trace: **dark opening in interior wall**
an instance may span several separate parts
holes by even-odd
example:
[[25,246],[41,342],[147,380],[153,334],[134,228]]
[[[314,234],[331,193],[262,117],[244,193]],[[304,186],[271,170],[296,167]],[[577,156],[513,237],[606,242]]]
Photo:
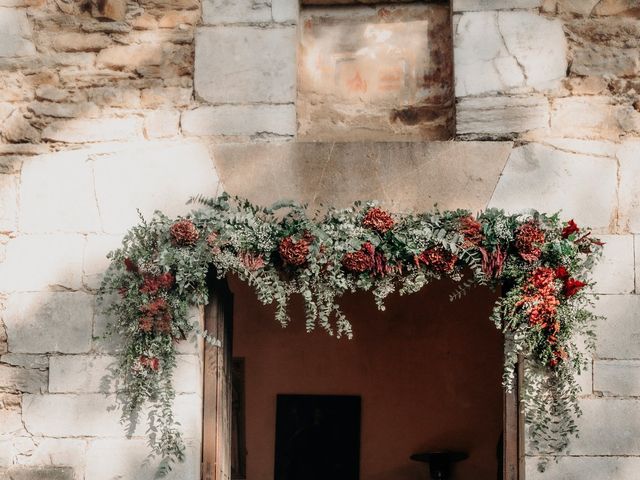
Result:
[[297,116],[298,120],[298,137],[303,140],[324,141],[415,141],[451,139],[454,135],[455,107],[452,28],[449,2],[391,3],[309,0],[302,2],[299,35]]
[[277,398],[276,417],[276,443],[274,480],[359,480],[360,446],[361,402],[360,396],[340,395],[311,395],[279,394]]

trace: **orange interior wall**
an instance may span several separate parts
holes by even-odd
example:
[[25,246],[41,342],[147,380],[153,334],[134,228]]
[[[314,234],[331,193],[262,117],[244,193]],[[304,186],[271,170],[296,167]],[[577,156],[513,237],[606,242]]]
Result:
[[457,465],[454,479],[495,480],[497,472],[496,448],[502,426],[502,337],[488,318],[497,295],[484,288],[477,288],[461,300],[449,302],[448,297],[453,285],[438,281],[418,294],[402,297],[395,295],[388,299],[386,312],[378,312],[369,294],[350,295],[340,302],[353,325],[354,338],[337,340],[320,329],[310,334],[305,333],[301,304],[291,306],[292,324],[284,330],[273,318],[273,310],[260,305],[249,287],[232,280],[231,287],[234,293],[234,356],[245,358],[247,465],[247,480],[272,480],[274,471],[276,394],[349,394],[362,396],[360,475],[361,480],[410,480],[427,479],[426,466],[408,459],[411,454],[423,451],[443,449],[461,449],[471,454],[469,459]]

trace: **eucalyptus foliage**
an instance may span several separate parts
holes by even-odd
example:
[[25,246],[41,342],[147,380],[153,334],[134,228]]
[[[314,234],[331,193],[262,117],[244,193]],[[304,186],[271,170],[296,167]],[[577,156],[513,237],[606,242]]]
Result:
[[[591,237],[589,231],[561,221],[558,216],[536,212],[512,216],[491,208],[475,216],[463,210],[388,216],[390,228],[370,228],[365,220],[375,204],[356,202],[351,208],[310,212],[306,206],[284,201],[265,209],[240,198],[223,195],[217,199],[195,198],[200,207],[177,221],[159,212],[128,231],[121,248],[109,254],[111,262],[101,287],[101,298],[112,319],[109,332],[122,340],[117,370],[123,406],[123,419],[135,420],[144,407],[149,413],[149,444],[153,453],[161,456],[163,473],[184,457],[184,445],[171,408],[175,395],[171,378],[176,362],[176,345],[196,332],[213,344],[217,342],[188,318],[189,307],[208,303],[208,274],[213,271],[219,278],[232,273],[252,286],[262,304],[276,304],[276,320],[285,326],[291,321],[286,307],[292,295],[301,295],[305,303],[306,329],[323,328],[329,335],[352,337],[352,326],[340,309],[339,300],[346,292],[371,291],[378,307],[383,311],[385,297],[397,291],[400,295],[415,293],[429,283],[444,277],[460,282],[452,300],[478,284],[504,290],[490,318],[505,335],[504,388],[513,389],[514,369],[519,358],[527,359],[522,406],[536,450],[550,454],[565,449],[577,430],[575,420],[579,413],[577,376],[586,364],[583,343],[588,351],[593,345],[591,297],[580,287],[592,285],[589,275],[603,245]],[[544,271],[551,275],[552,313],[549,321],[536,320],[532,312],[540,306],[531,282]],[[345,257],[367,247],[378,266],[361,272],[345,269]],[[283,258],[281,246],[285,238],[297,245],[304,241],[303,263],[294,265]],[[527,244],[522,238],[527,227],[534,228],[534,241]],[[178,222],[193,228],[184,234],[173,230]],[[566,285],[578,279],[578,287],[571,290]],[[430,260],[447,259],[448,264]]]

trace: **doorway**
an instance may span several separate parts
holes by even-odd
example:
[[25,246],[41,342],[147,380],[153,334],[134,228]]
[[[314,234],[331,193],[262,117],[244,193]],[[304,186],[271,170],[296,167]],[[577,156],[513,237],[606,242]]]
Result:
[[301,303],[292,305],[292,324],[284,330],[273,319],[273,311],[259,304],[249,287],[231,278],[233,319],[229,321],[225,353],[243,358],[244,366],[244,409],[243,416],[245,444],[240,446],[246,465],[245,478],[253,480],[272,480],[277,471],[277,423],[278,395],[348,395],[362,398],[360,435],[359,478],[363,480],[408,480],[428,478],[425,465],[409,460],[411,454],[445,449],[463,451],[470,457],[456,465],[454,478],[493,479],[500,478],[517,479],[520,430],[516,395],[504,395],[501,385],[503,338],[487,319],[498,294],[479,287],[461,300],[450,303],[448,297],[455,285],[444,281],[435,283],[417,294],[404,297],[390,296],[386,312],[378,312],[367,294],[346,296],[341,304],[354,329],[354,340],[336,339],[319,330],[309,334],[305,333]]

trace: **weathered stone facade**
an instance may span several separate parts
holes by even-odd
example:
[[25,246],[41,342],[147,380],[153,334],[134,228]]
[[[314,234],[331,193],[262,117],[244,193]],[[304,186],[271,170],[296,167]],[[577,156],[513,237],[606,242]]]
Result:
[[[151,478],[154,466],[142,464],[147,453],[142,429],[127,440],[101,381],[117,345],[100,339],[106,320],[95,308],[95,292],[107,263],[104,254],[118,245],[124,231],[138,220],[136,209],[147,215],[157,208],[174,215],[189,208],[183,204],[193,194],[215,195],[224,189],[264,203],[283,197],[339,205],[360,197],[379,198],[395,210],[425,209],[437,202],[442,207],[562,210],[564,216],[594,227],[606,240],[605,259],[596,272],[599,309],[609,320],[598,327],[599,341],[591,370],[582,379],[584,399],[581,438],[543,475],[536,471],[535,451],[529,451],[526,478],[636,480],[640,462],[640,188],[640,4],[635,0],[452,0],[455,137],[453,142],[406,142],[417,137],[387,134],[387,143],[371,143],[382,138],[354,128],[333,137],[326,130],[313,144],[298,142],[313,125],[300,97],[298,46],[302,14],[296,0],[144,0],[138,1],[0,0],[0,423],[0,478],[105,479]],[[199,478],[201,369],[197,343],[181,347],[177,408],[189,446],[187,462],[174,473],[175,478]]]

